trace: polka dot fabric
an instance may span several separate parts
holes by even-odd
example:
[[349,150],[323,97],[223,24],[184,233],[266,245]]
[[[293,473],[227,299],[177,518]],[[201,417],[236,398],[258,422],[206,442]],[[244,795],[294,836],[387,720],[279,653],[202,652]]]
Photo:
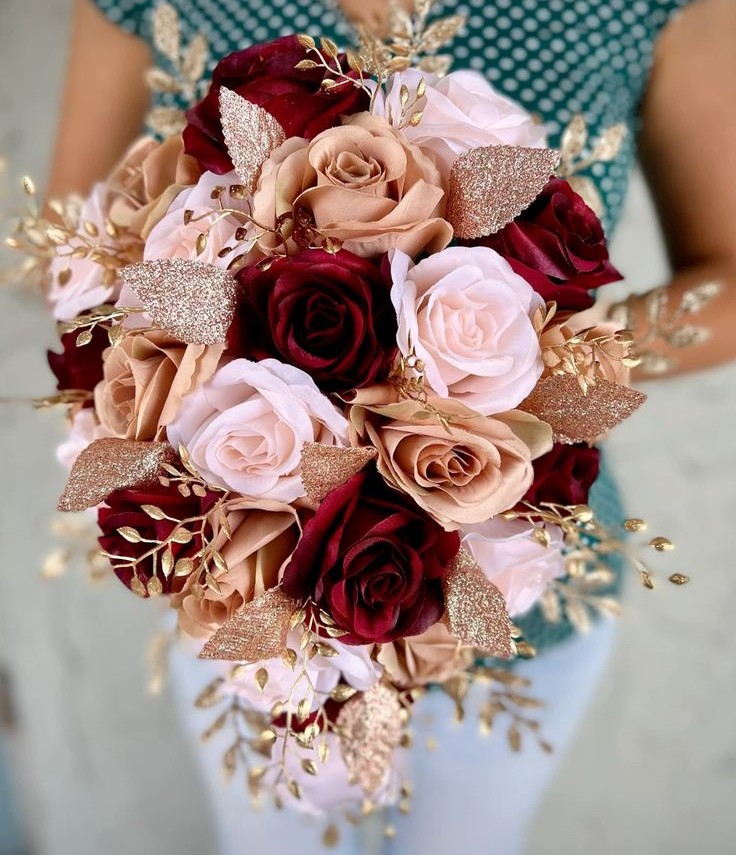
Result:
[[[647,81],[655,40],[668,21],[689,0],[453,0],[442,0],[435,8],[438,15],[461,13],[467,15],[467,26],[453,45],[455,68],[472,68],[484,73],[495,87],[543,118],[548,128],[550,144],[554,145],[573,114],[583,113],[593,137],[621,121],[630,129],[623,150],[614,163],[594,165],[592,175],[606,206],[606,227],[609,235],[620,215],[634,154],[638,107]],[[179,10],[185,39],[199,32],[208,36],[211,52],[211,67],[226,54],[249,45],[298,31],[331,37],[339,44],[350,45],[352,31],[335,0],[168,0]],[[156,0],[95,0],[98,6],[118,25],[150,41],[150,15]],[[590,499],[602,524],[617,527],[625,517],[616,485],[605,463]],[[551,626],[536,608],[518,622],[526,636],[538,649],[558,643],[575,632],[567,620]],[[156,95],[162,105],[178,104],[173,96]],[[622,569],[619,561],[612,558],[611,565],[620,581]]]

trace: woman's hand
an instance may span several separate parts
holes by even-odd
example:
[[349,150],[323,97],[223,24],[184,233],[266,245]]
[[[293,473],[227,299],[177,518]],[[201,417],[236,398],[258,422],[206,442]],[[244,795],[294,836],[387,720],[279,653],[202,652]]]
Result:
[[72,192],[87,193],[94,182],[103,178],[110,172],[130,143],[141,133],[150,95],[144,79],[145,72],[151,64],[151,56],[147,44],[110,23],[91,0],[75,0],[73,27],[66,80],[60,113],[57,137],[47,191],[47,198],[56,198]]
[[665,30],[656,48],[653,72],[643,105],[640,151],[642,163],[658,209],[674,272],[673,280],[664,291],[663,329],[680,310],[686,295],[699,286],[718,283],[718,293],[696,315],[684,316],[684,322],[708,330],[708,340],[680,348],[670,347],[647,319],[647,295],[630,298],[626,303],[637,337],[649,335],[648,348],[671,364],[662,374],[673,374],[699,369],[736,359],[736,49],[736,2],[732,0],[696,0]]

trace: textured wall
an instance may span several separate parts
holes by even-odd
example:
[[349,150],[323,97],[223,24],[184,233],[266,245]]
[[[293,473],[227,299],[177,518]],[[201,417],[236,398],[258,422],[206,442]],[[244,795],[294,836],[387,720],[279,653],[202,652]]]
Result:
[[[736,701],[732,521],[736,515],[736,450],[731,439],[736,408],[736,372],[733,367],[649,387],[650,404],[617,433],[610,450],[632,513],[649,518],[653,527],[679,541],[669,566],[694,576],[692,587],[645,592],[630,584],[618,647],[603,686],[543,810],[529,850],[536,855],[594,852],[598,855],[689,855],[696,850],[718,855],[732,852],[736,831],[736,736],[732,722]],[[0,662],[12,671],[21,719],[13,747],[32,834],[39,855],[123,855],[138,852],[166,855],[200,855],[211,852],[209,825],[187,745],[178,736],[170,702],[146,698],[145,647],[159,617],[112,583],[91,587],[75,575],[45,584],[37,569],[53,540],[46,527],[64,476],[51,463],[51,447],[61,434],[61,421],[52,413],[34,413],[22,405],[3,405],[0,431],[2,500],[0,504]],[[43,177],[51,137],[67,27],[68,0],[0,0],[0,149],[16,172]],[[42,395],[51,388],[42,350],[53,342],[53,328],[41,306],[28,295],[0,292],[0,395]],[[635,288],[660,282],[665,269],[645,192],[637,179],[613,255]]]

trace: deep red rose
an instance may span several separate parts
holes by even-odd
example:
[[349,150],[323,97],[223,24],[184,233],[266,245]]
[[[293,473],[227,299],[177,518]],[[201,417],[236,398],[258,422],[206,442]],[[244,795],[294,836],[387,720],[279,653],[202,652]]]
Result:
[[550,452],[534,460],[534,482],[523,499],[536,506],[544,502],[566,505],[587,504],[591,486],[598,477],[600,464],[600,451],[596,448],[592,448],[584,444],[572,445],[556,443]]
[[[193,494],[188,497],[181,496],[176,487],[156,485],[140,489],[126,489],[113,492],[98,510],[98,524],[102,533],[98,540],[103,550],[112,555],[138,558],[152,548],[151,543],[131,543],[117,532],[120,527],[130,527],[136,530],[144,540],[165,540],[178,525],[170,520],[155,520],[140,507],[145,504],[155,505],[175,520],[182,520],[204,514],[216,503],[219,493],[209,491],[201,498]],[[172,553],[175,561],[181,558],[194,558],[202,546],[202,538],[197,533],[187,544],[172,543]],[[159,561],[157,573],[166,594],[179,592],[187,577],[176,577],[172,573],[167,580],[163,575]],[[137,563],[135,574],[144,585],[153,575],[153,558],[149,557]],[[113,562],[114,573],[130,589],[134,573],[132,569]]]
[[[202,168],[221,175],[234,168],[225,145],[220,121],[219,102],[220,88],[224,86],[263,108],[277,119],[288,137],[296,136],[311,139],[324,130],[339,125],[342,116],[368,110],[369,98],[365,91],[347,83],[341,83],[329,92],[320,89],[323,80],[331,75],[322,68],[298,70],[296,64],[310,57],[295,36],[286,36],[264,44],[260,44],[231,54],[219,62],[214,71],[211,86],[205,98],[187,112],[187,124],[183,136],[186,153],[196,158]],[[343,68],[347,68],[345,55],[339,55]]]
[[390,298],[391,282],[374,263],[343,250],[334,255],[321,250],[306,250],[293,257],[276,260],[265,271],[255,267],[244,268],[238,275],[240,290],[238,306],[228,337],[229,349],[233,354],[255,360],[273,357],[306,371],[324,392],[345,392],[387,378],[396,349],[397,322]]
[[[68,332],[61,337],[62,353],[47,351],[48,363],[57,380],[58,391],[73,390],[93,391],[98,382],[103,378],[103,367],[102,354],[109,345],[107,330],[97,325],[92,331],[92,340],[86,345],[79,347],[75,344],[79,334],[79,330]],[[84,406],[93,406],[91,398]]]
[[334,490],[323,500],[314,516],[305,523],[301,540],[284,572],[283,585],[286,592],[297,598],[310,597],[333,617],[338,627],[348,633],[339,639],[346,644],[386,643],[405,636],[420,634],[439,620],[444,610],[442,580],[459,548],[458,532],[446,532],[408,497],[389,488],[375,470],[369,469],[359,473]]
[[593,299],[587,291],[621,279],[621,275],[610,262],[605,236],[599,218],[564,179],[551,179],[538,198],[514,221],[495,234],[481,240],[481,244],[490,247],[507,259],[514,270],[527,281],[547,301],[556,301],[560,310],[581,311],[593,305]]

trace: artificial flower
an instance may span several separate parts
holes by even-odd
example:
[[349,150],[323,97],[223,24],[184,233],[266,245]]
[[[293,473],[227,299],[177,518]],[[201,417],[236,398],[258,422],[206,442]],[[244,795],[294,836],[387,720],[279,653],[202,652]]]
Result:
[[212,346],[183,343],[162,329],[151,329],[126,335],[118,345],[107,350],[104,357],[103,378],[95,387],[94,394],[96,412],[102,424],[112,435],[137,440],[154,440],[164,436],[166,427],[175,416],[184,396],[205,382],[215,371],[224,348],[220,345]]
[[[189,110],[183,136],[186,152],[196,158],[203,168],[219,174],[229,172],[233,167],[224,142],[219,105],[220,88],[225,87],[263,108],[278,120],[288,137],[302,137],[310,139],[326,129],[340,124],[342,116],[368,109],[369,98],[365,91],[343,81],[328,92],[320,88],[323,81],[334,77],[319,66],[312,69],[297,68],[298,63],[310,57],[296,36],[286,36],[264,44],[259,44],[231,54],[220,61],[213,72],[211,86],[205,98]],[[345,56],[341,54],[341,60],[345,65]]]
[[[388,80],[386,97],[380,92],[377,98],[375,112],[379,115],[390,117],[392,124],[401,128],[407,139],[432,155],[445,176],[449,176],[452,166],[459,156],[473,149],[494,145],[508,145],[530,147],[541,147],[545,145],[544,127],[533,120],[532,116],[517,103],[503,96],[492,87],[485,77],[476,71],[464,70],[454,71],[441,78],[413,68],[393,75]],[[409,93],[409,104],[402,107],[401,93],[404,86]],[[425,91],[422,97],[415,97],[421,81],[424,81]],[[414,125],[409,121],[412,115],[421,113],[421,120]]]
[[463,546],[467,547],[488,579],[495,584],[504,596],[509,614],[514,617],[525,613],[534,605],[551,582],[565,574],[566,568],[563,552],[563,535],[559,526],[548,524],[544,527],[549,536],[549,545],[545,546],[533,537],[533,525],[524,521],[496,519],[468,529],[463,539]]
[[168,426],[168,439],[175,448],[182,444],[186,447],[197,470],[209,483],[252,497],[291,503],[305,493],[299,474],[302,448],[306,442],[317,442],[329,445],[347,445],[347,422],[333,404],[319,390],[309,375],[299,369],[271,359],[255,362],[237,358],[219,369],[207,384],[185,398],[175,420]]
[[594,302],[588,291],[621,279],[621,275],[610,262],[604,231],[597,215],[572,188],[566,180],[553,178],[536,200],[516,219],[498,232],[480,241],[482,245],[490,247],[501,254],[518,274],[530,283],[545,301],[555,301],[560,310],[580,311],[589,308]]
[[[262,168],[259,185],[254,195],[254,219],[273,230],[283,218],[294,217],[298,222],[305,221],[324,239],[335,241],[359,256],[377,256],[395,246],[413,257],[423,251],[437,252],[452,240],[452,228],[444,218],[445,195],[440,174],[433,161],[382,118],[363,113],[352,117],[342,126],[325,131],[310,141],[290,139],[274,151]],[[261,248],[268,251],[279,249],[280,239],[269,231],[260,241]],[[292,233],[292,241],[301,239],[297,231]]]
[[334,254],[318,250],[305,250],[296,256],[279,259],[264,269],[257,266],[246,267],[238,275],[240,288],[237,312],[228,337],[229,352],[256,360],[274,357],[306,371],[324,392],[343,392],[386,378],[396,349],[396,323],[389,296],[390,282],[376,264],[344,250]]
[[439,398],[453,398],[486,416],[514,409],[531,392],[542,372],[541,352],[533,316],[543,305],[542,300],[499,254],[484,247],[452,247],[422,260],[414,266],[407,254],[397,251],[391,257],[392,299],[398,320],[398,346],[404,356],[414,355],[422,361],[425,383]]
[[301,539],[283,574],[283,590],[297,598],[310,597],[331,615],[338,627],[346,632],[341,641],[350,645],[388,642],[403,636],[420,634],[439,619],[443,611],[442,580],[459,548],[458,533],[444,531],[408,497],[389,488],[376,472],[369,469],[355,475],[324,498],[313,516],[305,523]]

